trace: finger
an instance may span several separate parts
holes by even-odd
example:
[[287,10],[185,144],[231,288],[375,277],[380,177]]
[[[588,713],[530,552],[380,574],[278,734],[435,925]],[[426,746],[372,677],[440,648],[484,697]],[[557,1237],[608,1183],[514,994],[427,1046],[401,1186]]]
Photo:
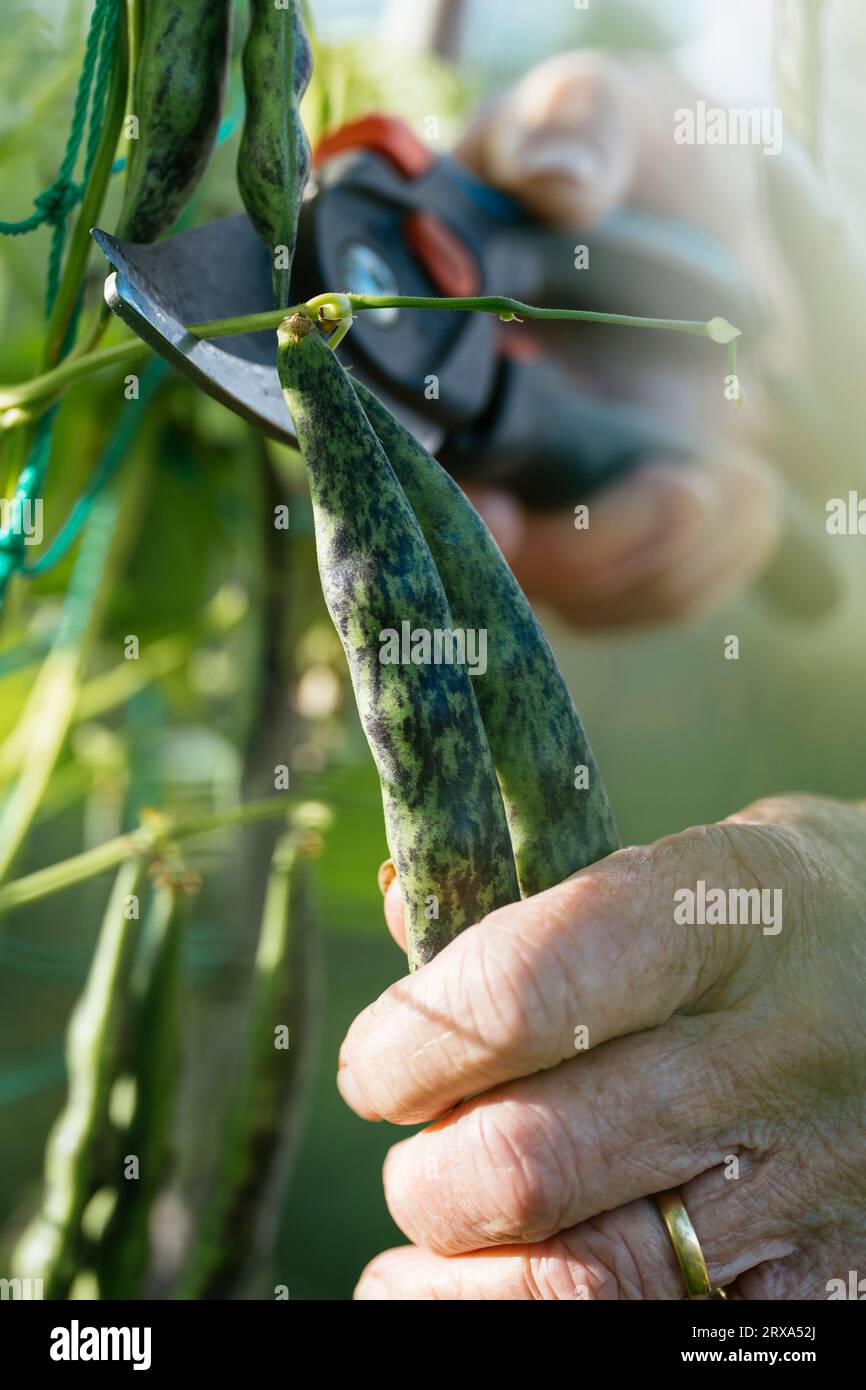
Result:
[[716,1063],[744,1044],[741,1022],[734,1033],[702,1019],[676,1018],[660,1029],[617,1040],[542,1074],[502,1085],[463,1104],[429,1128],[392,1147],[384,1168],[386,1201],[394,1221],[412,1242],[448,1255],[494,1245],[539,1241],[610,1208],[625,1205],[651,1192],[678,1186],[723,1161],[727,1151],[722,1136],[764,1092],[769,1080],[764,1072],[758,1085],[738,1067]]
[[744,871],[734,852],[728,826],[701,827],[650,847],[621,851],[551,890],[491,914],[481,925],[467,929],[419,972],[397,982],[355,1020],[342,1046],[338,1082],[345,1100],[361,1115],[407,1123],[430,1119],[466,1096],[507,1080],[549,1068],[574,1055],[576,1029],[586,1027],[590,1046],[667,1021],[677,1008],[695,1000],[739,958],[751,928],[729,927],[723,932],[677,925],[674,919],[674,891],[712,871],[718,885],[740,886]]
[[520,552],[523,543],[526,526],[526,514],[516,499],[506,492],[487,488],[466,488],[467,495],[484,521],[497,543],[504,557],[510,564]]
[[[399,885],[393,862],[389,860],[391,870],[383,887],[385,919],[390,933],[396,943],[404,952],[408,951],[408,945],[404,919],[403,906]],[[380,870],[380,887],[382,887],[382,878]]]
[[775,477],[762,460],[743,451],[720,460],[651,464],[625,480],[590,506],[588,529],[576,531],[572,515],[535,513],[525,515],[520,545],[511,555],[511,565],[528,595],[545,599],[573,624],[592,628],[666,620],[687,614],[745,584],[765,568],[779,541],[780,497]]
[[570,226],[594,223],[625,200],[635,175],[638,139],[628,87],[619,68],[595,54],[572,53],[558,56],[533,69],[519,84],[481,114],[457,148],[457,156],[493,185],[513,194],[544,218]]
[[[354,1294],[356,1301],[476,1300],[481,1301],[597,1301],[659,1299],[681,1300],[684,1296],[682,1281],[672,1250],[665,1248],[660,1218],[647,1201],[599,1219],[598,1227],[568,1232],[537,1244],[479,1251],[451,1257],[412,1246],[389,1250],[376,1257],[364,1270]],[[639,1268],[630,1251],[635,1245],[647,1251]]]
[[[540,1242],[450,1256],[410,1246],[384,1252],[365,1268],[354,1295],[360,1300],[526,1300],[543,1301],[684,1300],[685,1289],[673,1246],[653,1201],[648,1198],[611,1211]],[[770,1273],[788,1268],[795,1243],[792,1237],[778,1234],[778,1222],[768,1214],[771,1198],[758,1166],[746,1160],[737,1185],[727,1180],[722,1169],[713,1169],[688,1184],[681,1194],[705,1257],[711,1281],[731,1291],[755,1287],[754,1297],[782,1297],[781,1280]],[[776,1288],[773,1296],[766,1293],[771,1278]],[[765,1272],[759,1284],[752,1270]]]

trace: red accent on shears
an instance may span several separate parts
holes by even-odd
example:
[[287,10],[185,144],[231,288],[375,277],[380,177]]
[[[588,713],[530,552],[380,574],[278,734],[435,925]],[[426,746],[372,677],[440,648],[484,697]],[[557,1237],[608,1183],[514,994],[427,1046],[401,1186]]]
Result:
[[474,256],[455,232],[435,212],[417,211],[406,216],[401,226],[406,243],[415,255],[440,293],[446,296],[460,297],[476,295],[480,289],[480,276]]
[[347,123],[320,139],[313,154],[313,163],[316,168],[335,156],[360,147],[383,154],[405,178],[415,178],[429,171],[436,158],[403,120],[378,113],[371,113]]

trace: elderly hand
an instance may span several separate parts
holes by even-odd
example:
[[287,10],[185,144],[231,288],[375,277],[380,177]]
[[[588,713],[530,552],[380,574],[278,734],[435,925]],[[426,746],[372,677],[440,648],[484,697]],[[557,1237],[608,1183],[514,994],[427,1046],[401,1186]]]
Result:
[[[529,597],[546,600],[571,623],[583,628],[641,625],[688,614],[743,586],[766,567],[776,551],[785,502],[775,471],[766,461],[758,366],[751,343],[747,372],[747,408],[738,413],[724,397],[719,354],[695,350],[693,341],[662,333],[625,355],[620,331],[582,329],[575,348],[588,354],[580,369],[581,390],[608,392],[612,380],[619,396],[653,404],[701,440],[701,455],[688,464],[660,456],[592,499],[590,529],[576,533],[572,512],[527,512],[505,491],[487,489],[470,493]],[[541,218],[571,228],[589,228],[622,204],[703,227],[734,251],[769,319],[784,330],[763,340],[778,371],[799,339],[789,320],[796,295],[784,272],[765,204],[763,154],[753,146],[682,146],[673,140],[675,110],[694,106],[698,95],[658,64],[575,51],[546,61],[480,115],[456,153],[490,183],[520,198]]]
[[[626,849],[535,898],[501,909],[460,936],[430,964],[389,988],[351,1027],[342,1050],[339,1089],[360,1116],[428,1127],[392,1148],[383,1173],[388,1208],[413,1245],[380,1254],[364,1272],[355,1295],[361,1299],[682,1299],[682,1278],[651,1194],[679,1187],[714,1280],[748,1299],[824,1299],[853,1272],[866,1275],[866,807],[792,795],[763,801],[717,825],[693,828],[649,846]],[[393,932],[401,935],[399,897],[393,884],[385,905]],[[740,924],[713,924],[719,902]]]

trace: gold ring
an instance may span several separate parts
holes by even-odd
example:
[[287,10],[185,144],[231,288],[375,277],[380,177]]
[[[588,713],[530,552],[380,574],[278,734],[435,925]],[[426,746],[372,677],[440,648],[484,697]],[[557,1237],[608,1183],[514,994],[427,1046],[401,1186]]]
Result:
[[669,1234],[682,1274],[688,1299],[727,1299],[728,1295],[724,1289],[712,1283],[699,1241],[679,1191],[672,1189],[655,1196],[655,1201]]

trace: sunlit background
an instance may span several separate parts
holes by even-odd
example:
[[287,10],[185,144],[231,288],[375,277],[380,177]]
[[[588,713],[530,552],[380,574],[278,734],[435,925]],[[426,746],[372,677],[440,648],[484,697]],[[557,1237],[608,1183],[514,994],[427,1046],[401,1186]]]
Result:
[[[291,1190],[271,1218],[279,1240],[273,1275],[297,1298],[346,1299],[366,1259],[401,1237],[389,1220],[381,1192],[380,1164],[397,1131],[357,1121],[339,1102],[333,1083],[339,1041],[353,1016],[405,969],[383,926],[375,871],[386,852],[376,784],[344,678],[342,658],[317,595],[304,493],[295,461],[174,378],[157,395],[142,440],[157,479],[126,573],[118,579],[100,670],[116,665],[121,633],[178,644],[164,671],[107,710],[97,706],[73,728],[66,757],[19,865],[22,873],[109,838],[145,805],[232,806],[275,760],[262,723],[288,717],[290,765],[311,774],[330,767],[327,797],[337,816],[318,870],[326,974],[320,1054],[304,1143]],[[700,618],[647,634],[580,639],[549,618],[550,632],[595,746],[626,842],[643,842],[731,812],[759,796],[793,787],[850,797],[866,795],[864,538],[838,547],[848,587],[835,612],[816,623],[784,615],[758,587]],[[335,117],[374,101],[419,125],[433,104],[455,133],[472,107],[550,54],[590,45],[652,51],[720,103],[761,104],[777,101],[780,53],[802,19],[798,6],[765,0],[594,0],[585,12],[562,0],[468,0],[456,71],[405,56],[424,45],[435,7],[420,1],[312,0],[319,35],[342,54],[320,108]],[[7,1249],[38,1201],[44,1140],[64,1095],[63,1030],[88,964],[107,886],[102,879],[11,917],[0,940],[0,1220]],[[191,858],[205,882],[186,943],[185,1066],[180,1122],[185,1158],[156,1214],[166,1261],[181,1240],[218,1128],[225,1073],[232,1068],[254,938],[264,850],[227,834]],[[0,21],[0,188],[4,218],[22,217],[57,170],[89,10],[82,0],[5,0]],[[866,64],[866,12],[857,0],[829,0],[817,151],[828,199],[856,235],[866,214],[862,73]],[[10,601],[0,642],[0,734],[12,730],[58,617],[70,566],[66,564]],[[0,244],[0,380],[18,381],[34,370],[41,326],[45,233]],[[72,392],[60,415],[53,464],[52,516],[63,516],[101,449],[114,397],[101,380]],[[290,499],[298,522],[294,558],[275,589],[260,539],[267,507],[264,462]],[[236,130],[218,151],[187,221],[199,223],[236,209]],[[847,463],[829,439],[807,486],[810,524],[821,533],[829,467],[862,488],[866,470],[857,445]],[[292,607],[293,675],[277,717],[265,676],[275,630]],[[741,659],[734,665],[721,659],[728,633],[740,635]],[[201,617],[217,593],[223,606],[203,633]],[[226,109],[237,108],[241,89],[235,73]],[[861,423],[839,421],[852,439]],[[816,274],[828,248],[816,245]]]

